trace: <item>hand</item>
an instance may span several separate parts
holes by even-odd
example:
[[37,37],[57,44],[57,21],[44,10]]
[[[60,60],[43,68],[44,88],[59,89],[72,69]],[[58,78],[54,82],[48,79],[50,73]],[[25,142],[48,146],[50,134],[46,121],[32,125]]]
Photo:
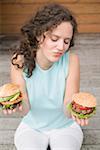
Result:
[[13,109],[4,109],[2,110],[5,115],[14,113],[15,112],[18,110],[21,111],[23,110],[23,108],[22,104],[17,104],[17,107]]
[[79,125],[83,126],[88,125],[89,121],[88,119],[80,119],[72,114],[71,115],[74,121],[75,120]]

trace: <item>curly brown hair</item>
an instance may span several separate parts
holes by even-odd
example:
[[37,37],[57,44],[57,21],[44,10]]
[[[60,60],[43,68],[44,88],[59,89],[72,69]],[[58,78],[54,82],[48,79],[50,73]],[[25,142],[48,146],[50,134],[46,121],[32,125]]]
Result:
[[[33,71],[35,67],[36,52],[39,47],[39,43],[38,38],[39,37],[45,33],[46,31],[50,31],[57,27],[59,25],[63,22],[70,22],[73,28],[73,35],[70,44],[69,48],[73,46],[74,46],[74,36],[77,30],[77,24],[75,19],[70,11],[65,7],[61,5],[53,3],[54,4],[50,4],[46,5],[37,11],[37,13],[32,17],[28,23],[21,28],[21,31],[24,36],[24,39],[20,42],[19,49],[18,47],[14,53],[14,55],[12,58],[12,64],[18,66],[16,67],[21,68],[27,70],[27,77],[29,77],[31,76]],[[15,63],[13,62],[17,59],[18,55],[23,55],[24,57],[24,61],[21,66],[17,63]]]

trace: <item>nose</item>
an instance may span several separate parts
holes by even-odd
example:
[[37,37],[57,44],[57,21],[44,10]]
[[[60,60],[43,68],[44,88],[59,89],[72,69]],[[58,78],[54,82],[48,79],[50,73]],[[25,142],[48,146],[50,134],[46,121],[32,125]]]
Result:
[[64,41],[63,40],[59,40],[57,44],[57,49],[60,51],[64,50]]

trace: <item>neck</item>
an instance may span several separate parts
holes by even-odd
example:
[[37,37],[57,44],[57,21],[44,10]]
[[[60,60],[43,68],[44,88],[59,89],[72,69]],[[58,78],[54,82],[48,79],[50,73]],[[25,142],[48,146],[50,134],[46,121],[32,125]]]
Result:
[[53,63],[48,61],[45,57],[42,56],[41,52],[37,51],[36,60],[36,61],[41,68],[45,70],[49,69],[53,64]]

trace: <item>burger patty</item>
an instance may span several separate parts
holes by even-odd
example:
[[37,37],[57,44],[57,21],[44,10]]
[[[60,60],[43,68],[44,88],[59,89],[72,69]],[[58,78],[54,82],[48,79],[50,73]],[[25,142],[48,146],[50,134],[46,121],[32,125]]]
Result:
[[72,103],[72,110],[80,114],[81,113],[85,115],[85,114],[89,114],[93,112],[94,110],[94,108],[89,108],[86,110],[81,110],[80,107],[83,107],[77,104],[77,107],[75,103]]

